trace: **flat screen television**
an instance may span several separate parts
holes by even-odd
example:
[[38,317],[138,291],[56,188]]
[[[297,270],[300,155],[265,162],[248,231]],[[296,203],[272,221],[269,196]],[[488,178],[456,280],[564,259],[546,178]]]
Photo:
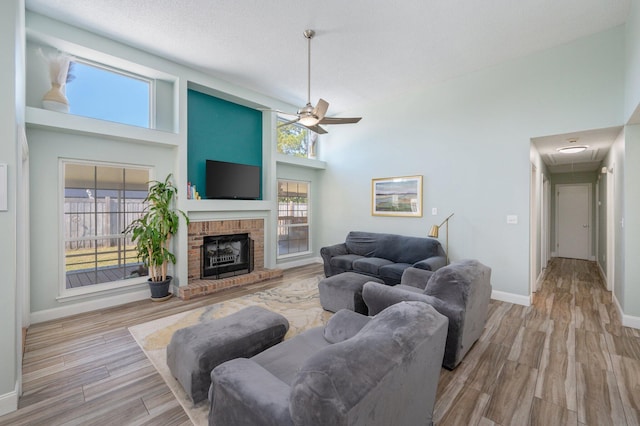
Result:
[[211,160],[206,160],[206,183],[205,194],[207,199],[232,199],[255,200],[260,198],[261,168],[258,166]]

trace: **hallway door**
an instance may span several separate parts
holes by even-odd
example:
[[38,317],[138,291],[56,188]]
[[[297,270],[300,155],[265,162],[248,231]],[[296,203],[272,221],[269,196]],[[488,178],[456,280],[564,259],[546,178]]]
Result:
[[559,257],[571,258],[589,260],[591,256],[591,214],[590,209],[591,195],[591,184],[574,184],[570,185],[557,185],[557,201],[556,205],[557,215],[557,252]]

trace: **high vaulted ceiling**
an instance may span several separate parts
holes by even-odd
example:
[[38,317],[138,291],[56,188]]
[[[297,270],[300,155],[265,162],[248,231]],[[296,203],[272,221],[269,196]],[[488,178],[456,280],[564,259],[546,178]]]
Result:
[[320,96],[330,102],[329,116],[356,109],[360,104],[402,93],[557,45],[622,24],[630,7],[630,0],[410,0],[373,2],[364,0],[281,0],[275,1],[253,0],[25,0],[28,9],[204,71],[220,78],[301,107],[306,103],[307,42],[302,34],[305,29],[314,29],[317,33],[312,43],[311,103],[315,104]]
[[[311,103],[315,105],[320,97],[330,102],[328,115],[334,116],[346,111],[357,114],[358,106],[422,88],[458,76],[558,45],[623,24],[630,9],[630,0],[410,0],[373,2],[364,0],[280,0],[276,1],[252,0],[26,0],[27,9],[195,68],[222,79],[300,107],[307,102],[307,41],[302,34],[306,28],[317,31],[311,45]],[[532,140],[552,173],[595,170],[621,129],[605,129],[596,131],[536,138]],[[556,150],[573,137],[589,142],[590,150],[578,156],[559,155]]]

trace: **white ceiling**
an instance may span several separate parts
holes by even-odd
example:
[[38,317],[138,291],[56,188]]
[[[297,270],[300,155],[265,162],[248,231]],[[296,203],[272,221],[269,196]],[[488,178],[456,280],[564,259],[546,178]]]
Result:
[[[610,128],[576,132],[566,134],[542,137],[532,138],[532,142],[536,147],[546,165],[551,173],[591,172],[597,170],[603,160],[606,156],[611,146],[622,130],[622,127],[612,127]],[[560,153],[556,150],[561,147],[572,146],[579,146],[587,146],[586,150],[582,152],[573,154]]]
[[298,106],[306,104],[307,41],[301,33],[307,28],[316,30],[316,36],[312,41],[311,101],[314,105],[320,96],[330,102],[328,115],[339,115],[346,110],[356,114],[359,105],[404,93],[508,60],[568,42],[625,23],[631,0],[410,0],[373,2],[364,0],[281,0],[275,1],[253,0],[25,0],[28,9],[193,67],[225,80]]

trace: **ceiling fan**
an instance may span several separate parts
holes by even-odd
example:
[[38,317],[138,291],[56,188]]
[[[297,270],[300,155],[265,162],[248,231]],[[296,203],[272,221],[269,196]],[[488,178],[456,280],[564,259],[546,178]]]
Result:
[[358,123],[362,117],[341,118],[337,117],[326,117],[325,115],[328,109],[329,103],[321,98],[315,107],[310,103],[310,84],[311,62],[311,40],[315,35],[315,31],[308,29],[303,32],[304,37],[308,40],[308,48],[307,99],[307,104],[298,110],[296,114],[288,114],[297,116],[297,118],[279,125],[278,127],[285,126],[291,124],[297,123],[319,134],[324,134],[328,132],[319,125],[323,124],[326,125]]

